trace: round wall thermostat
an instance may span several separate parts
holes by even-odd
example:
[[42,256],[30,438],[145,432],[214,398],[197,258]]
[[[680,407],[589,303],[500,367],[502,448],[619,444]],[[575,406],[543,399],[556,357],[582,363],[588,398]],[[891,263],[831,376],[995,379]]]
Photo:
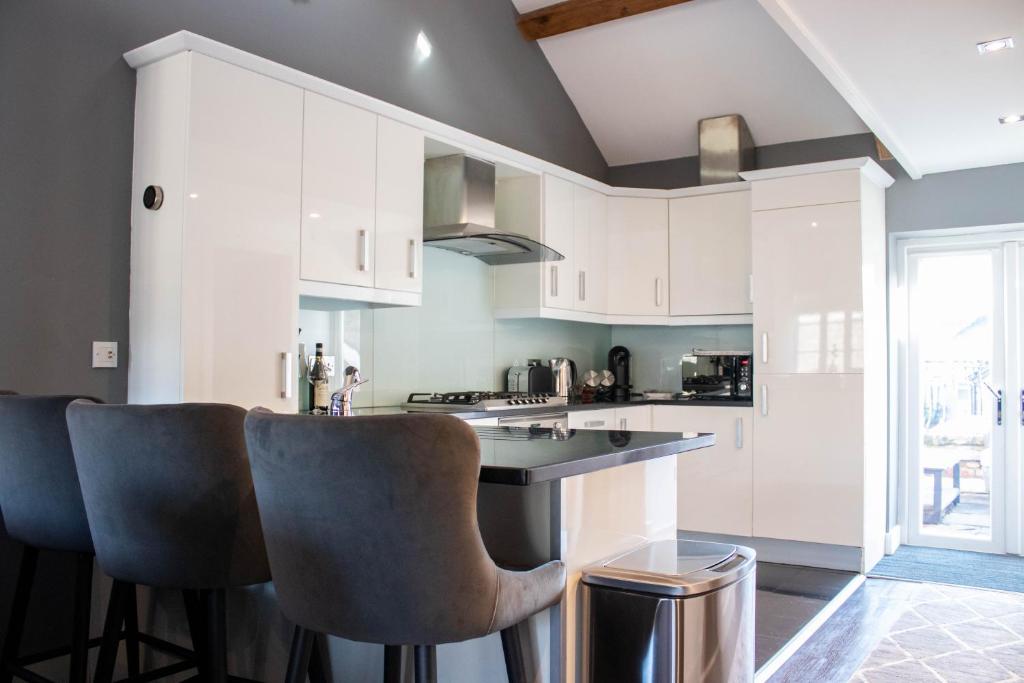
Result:
[[162,188],[160,186],[150,185],[144,190],[143,199],[143,203],[145,208],[153,210],[158,210],[161,206],[163,201],[164,195]]

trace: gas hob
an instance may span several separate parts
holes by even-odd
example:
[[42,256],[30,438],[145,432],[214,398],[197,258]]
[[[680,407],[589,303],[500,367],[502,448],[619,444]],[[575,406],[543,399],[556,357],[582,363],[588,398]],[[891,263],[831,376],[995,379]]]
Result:
[[418,393],[410,394],[407,401],[400,406],[406,411],[439,412],[466,412],[526,409],[548,407],[563,407],[568,404],[566,398],[545,393],[541,394],[532,394],[512,392],[469,391],[465,392],[435,393]]

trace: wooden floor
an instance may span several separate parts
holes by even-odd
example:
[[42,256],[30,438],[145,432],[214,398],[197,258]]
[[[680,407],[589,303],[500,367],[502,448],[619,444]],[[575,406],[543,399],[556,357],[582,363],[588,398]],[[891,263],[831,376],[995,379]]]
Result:
[[1024,680],[1024,594],[884,579],[869,579],[770,679],[771,683],[887,683],[891,681],[902,683],[993,683]]

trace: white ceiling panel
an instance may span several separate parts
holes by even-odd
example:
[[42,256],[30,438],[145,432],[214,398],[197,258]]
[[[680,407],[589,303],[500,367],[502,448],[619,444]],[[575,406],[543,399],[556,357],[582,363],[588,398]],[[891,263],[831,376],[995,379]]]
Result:
[[[836,87],[914,178],[930,173],[1024,161],[1024,124],[999,125],[998,116],[1024,112],[1024,2],[1017,0],[759,0],[762,5]],[[976,43],[1012,35],[1016,40],[1016,48],[979,56]]]
[[[694,155],[698,152],[697,122],[704,117],[735,113],[745,116],[757,146],[863,132],[868,129],[844,99],[756,0],[695,0],[684,4],[579,30],[539,41],[544,52],[610,166]],[[542,0],[512,0],[521,13],[553,3]]]

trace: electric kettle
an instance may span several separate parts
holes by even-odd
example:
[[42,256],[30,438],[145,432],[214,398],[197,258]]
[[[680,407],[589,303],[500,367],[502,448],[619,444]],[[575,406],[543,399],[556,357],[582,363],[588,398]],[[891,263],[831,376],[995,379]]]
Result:
[[565,398],[569,398],[572,386],[576,383],[577,373],[576,365],[573,360],[566,358],[554,358],[549,360],[549,366],[552,374],[553,390],[556,395]]

